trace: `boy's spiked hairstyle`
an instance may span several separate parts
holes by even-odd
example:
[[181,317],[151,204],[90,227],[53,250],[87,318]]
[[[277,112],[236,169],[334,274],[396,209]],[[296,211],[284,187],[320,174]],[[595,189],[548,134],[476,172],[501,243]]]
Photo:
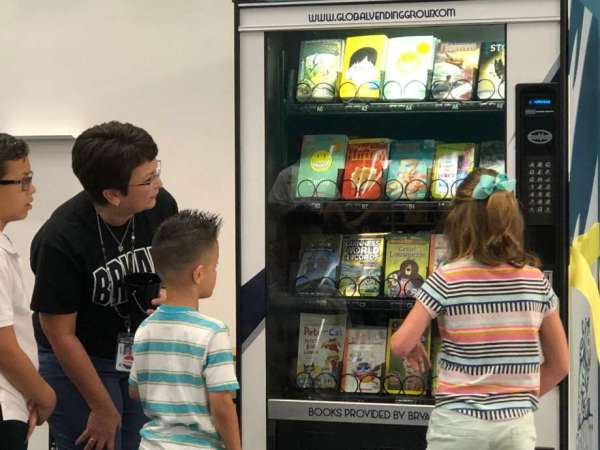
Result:
[[28,156],[29,150],[27,143],[21,139],[15,137],[4,133],[0,133],[0,178],[4,177],[6,173],[5,162],[8,161],[13,161],[22,159]]
[[473,192],[482,174],[497,176],[497,172],[490,169],[477,169],[468,176],[458,188],[452,207],[446,220],[444,232],[449,244],[449,260],[469,257],[488,265],[496,265],[507,263],[520,268],[525,265],[540,266],[539,258],[524,249],[524,221],[517,200],[512,192],[504,191],[492,193],[486,200],[477,200],[472,197]]
[[153,237],[151,253],[156,270],[161,278],[165,280],[177,275],[192,264],[206,259],[210,251],[217,240],[222,223],[220,216],[209,212],[194,210],[184,210],[166,219],[160,226]]

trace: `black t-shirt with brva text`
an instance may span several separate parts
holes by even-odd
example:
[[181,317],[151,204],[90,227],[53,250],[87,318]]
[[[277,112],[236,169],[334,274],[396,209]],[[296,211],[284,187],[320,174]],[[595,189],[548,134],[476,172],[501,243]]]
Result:
[[[58,314],[77,313],[76,335],[90,356],[114,359],[116,352],[118,334],[127,330],[123,317],[128,315],[131,307],[136,306],[129,304],[122,282],[125,274],[133,272],[155,272],[150,252],[153,235],[162,221],[177,212],[177,203],[166,190],[160,189],[155,207],[135,215],[134,220],[135,237],[133,250],[131,235],[134,227],[110,227],[114,237],[110,233],[107,225],[101,221],[99,227],[94,207],[86,193],[81,192],[57,208],[33,239],[31,247],[31,265],[35,278],[31,307],[34,312],[33,319],[36,340],[39,346],[51,349],[50,345],[40,326],[39,313]],[[123,244],[123,252],[119,252],[116,240],[121,240],[127,231]],[[106,261],[100,243],[99,228],[102,235],[106,252]]]

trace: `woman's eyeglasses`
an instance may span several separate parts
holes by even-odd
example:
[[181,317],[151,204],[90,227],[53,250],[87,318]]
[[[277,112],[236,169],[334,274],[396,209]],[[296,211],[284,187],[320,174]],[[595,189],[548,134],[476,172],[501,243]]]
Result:
[[155,173],[150,176],[144,181],[142,183],[134,184],[128,185],[132,187],[141,186],[148,186],[152,185],[159,179],[161,172],[161,161],[157,159],[157,166],[155,172]]
[[21,191],[25,192],[29,190],[31,186],[33,177],[33,172],[29,172],[29,173],[25,175],[19,180],[4,179],[0,179],[0,185],[12,185],[17,184],[21,185]]

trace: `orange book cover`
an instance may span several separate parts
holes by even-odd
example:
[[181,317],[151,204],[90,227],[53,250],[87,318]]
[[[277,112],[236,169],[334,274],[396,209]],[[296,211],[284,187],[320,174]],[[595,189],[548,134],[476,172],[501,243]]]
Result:
[[377,200],[382,197],[384,184],[383,175],[388,163],[390,140],[383,138],[378,139],[360,139],[350,140],[348,146],[343,179],[342,198],[348,200]]

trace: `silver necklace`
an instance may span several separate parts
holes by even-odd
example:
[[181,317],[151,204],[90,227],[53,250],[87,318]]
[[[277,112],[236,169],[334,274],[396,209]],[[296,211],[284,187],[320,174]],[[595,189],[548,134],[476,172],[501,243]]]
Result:
[[117,245],[118,252],[121,253],[124,251],[124,246],[123,244],[128,234],[131,225],[134,220],[134,216],[132,216],[128,222],[124,233],[120,241],[119,239],[118,239],[108,224],[102,220],[103,223]]

